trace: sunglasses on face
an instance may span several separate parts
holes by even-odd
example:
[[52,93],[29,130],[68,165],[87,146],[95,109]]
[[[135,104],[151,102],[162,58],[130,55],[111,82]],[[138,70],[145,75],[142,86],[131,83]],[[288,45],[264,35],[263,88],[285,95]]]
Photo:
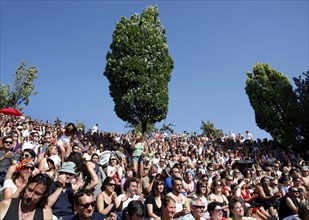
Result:
[[32,172],[35,168],[31,166],[25,166],[21,168],[23,169],[21,170],[29,170],[29,168]]
[[10,141],[5,141],[2,143],[7,144],[12,144],[14,142]]
[[113,183],[109,183],[108,186],[116,187],[115,186],[117,185]]
[[293,193],[299,193],[299,191],[297,190],[292,190]]
[[33,157],[31,155],[27,153],[23,153],[21,156],[24,158],[26,158]]
[[222,209],[220,208],[218,209],[214,209],[215,212],[222,212]]
[[194,205],[192,206],[198,209],[205,209],[205,206],[202,206]]
[[93,208],[94,206],[95,208],[96,202],[92,201],[94,202],[83,204],[79,204],[78,202],[78,206],[79,205],[86,209],[87,208],[90,206]]

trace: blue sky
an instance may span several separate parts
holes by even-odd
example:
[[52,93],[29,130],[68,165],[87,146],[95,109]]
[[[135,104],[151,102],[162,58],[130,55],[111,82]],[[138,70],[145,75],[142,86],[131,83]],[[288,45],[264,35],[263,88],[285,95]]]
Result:
[[31,97],[30,105],[25,107],[24,113],[38,119],[54,121],[58,115],[65,122],[83,121],[89,128],[98,123],[101,130],[113,132],[126,132],[125,123],[116,116],[112,99],[109,94],[108,81],[103,75],[106,62],[105,56],[112,41],[112,34],[121,16],[129,17],[135,13],[141,14],[143,9],[150,5],[158,5],[161,23],[166,29],[167,42],[175,65],[169,85],[169,111],[166,119],[156,126],[160,128],[163,123],[172,123],[176,132],[187,131],[201,133],[201,120],[214,122],[215,126],[225,132],[244,133],[248,128],[255,138],[270,138],[269,134],[256,127],[253,110],[245,92],[246,71],[252,71],[256,62],[267,62],[275,69],[285,74],[291,79],[309,69],[308,1],[132,1],[1,1],[1,56],[0,62],[1,84],[13,83],[12,75],[24,59],[28,65],[37,65],[39,78],[35,82],[35,89],[39,92],[37,96]]

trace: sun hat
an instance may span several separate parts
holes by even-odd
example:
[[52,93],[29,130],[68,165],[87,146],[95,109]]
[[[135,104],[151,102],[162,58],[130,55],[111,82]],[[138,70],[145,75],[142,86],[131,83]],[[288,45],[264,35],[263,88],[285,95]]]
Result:
[[29,165],[34,167],[34,164],[32,160],[28,159],[23,159],[23,160],[19,162],[20,163],[16,165],[16,171],[20,171],[22,167],[26,166],[30,166]]
[[59,173],[63,172],[64,173],[68,173],[76,175],[75,169],[76,165],[74,162],[68,161],[69,162],[64,162],[61,169],[60,168]]
[[46,159],[46,161],[50,161],[53,162],[56,168],[60,165],[61,161],[60,157],[56,155],[53,155],[51,156]]

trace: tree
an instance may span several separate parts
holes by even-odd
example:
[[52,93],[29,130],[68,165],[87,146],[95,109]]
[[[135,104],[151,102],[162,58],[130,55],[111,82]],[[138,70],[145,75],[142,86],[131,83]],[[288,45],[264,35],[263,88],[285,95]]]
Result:
[[295,77],[293,78],[296,88],[294,91],[297,97],[298,108],[298,112],[294,114],[296,114],[297,115],[298,123],[296,139],[298,141],[300,149],[308,149],[309,141],[309,120],[308,116],[309,108],[309,71],[306,71],[308,72],[301,74],[305,77],[303,79],[301,75],[297,78]]
[[38,70],[35,66],[30,66],[28,69],[26,66],[26,62],[24,61],[23,60],[21,66],[17,69],[15,74],[13,74],[13,77],[15,77],[15,84],[13,89],[12,91],[12,87],[9,83],[6,87],[5,85],[1,83],[0,88],[0,108],[7,108],[5,107],[15,108],[21,110],[23,109],[22,104],[27,105],[28,105],[30,100],[30,96],[33,95],[35,96],[38,92],[34,91],[34,87],[33,81],[38,78],[37,74]]
[[299,108],[297,104],[297,97],[293,91],[293,88],[287,76],[273,69],[266,63],[262,64],[258,63],[253,67],[253,73],[247,72],[246,86],[245,90],[249,98],[250,103],[255,113],[255,119],[258,127],[270,133],[272,137],[284,145],[296,145],[297,143],[296,134],[298,125],[297,112],[299,112]]
[[106,57],[107,62],[104,74],[110,82],[109,90],[115,104],[114,109],[118,117],[134,126],[141,123],[143,132],[147,131],[147,125],[158,122],[166,118],[168,107],[168,83],[170,80],[173,67],[173,61],[169,54],[168,46],[165,35],[165,29],[161,24],[159,18],[158,7],[151,6],[144,9],[141,15],[135,14],[128,18],[123,17],[116,25],[113,35],[113,40]]
[[224,135],[223,131],[220,129],[215,128],[215,124],[213,122],[209,121],[208,121],[205,123],[202,119],[201,123],[202,121],[201,129],[206,136],[210,138],[214,138],[215,139],[223,137]]

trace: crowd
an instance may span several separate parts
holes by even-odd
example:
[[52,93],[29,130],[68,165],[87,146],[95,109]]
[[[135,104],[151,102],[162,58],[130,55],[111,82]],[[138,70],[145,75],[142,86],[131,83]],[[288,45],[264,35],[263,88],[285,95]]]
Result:
[[272,219],[286,220],[309,219],[309,150],[300,153],[294,152],[292,146],[282,146],[276,141],[264,139],[254,139],[250,132],[246,131],[245,135],[229,133],[222,138],[216,139],[195,133],[184,132],[180,134],[166,131],[156,131],[143,135],[139,132],[117,133],[100,131],[98,124],[86,131],[76,127],[74,123],[63,123],[59,117],[54,122],[37,120],[27,116],[16,117],[0,114],[0,184],[1,190],[0,219],[63,219],[93,219],[143,219],[166,220],[171,219],[192,220],[205,219],[209,220]]

